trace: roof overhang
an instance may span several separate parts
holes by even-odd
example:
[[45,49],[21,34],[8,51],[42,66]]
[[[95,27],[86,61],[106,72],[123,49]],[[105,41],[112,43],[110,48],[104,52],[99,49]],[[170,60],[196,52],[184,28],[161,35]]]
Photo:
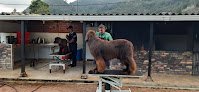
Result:
[[131,15],[115,16],[78,16],[62,15],[0,15],[0,20],[34,20],[51,21],[199,21],[199,15]]

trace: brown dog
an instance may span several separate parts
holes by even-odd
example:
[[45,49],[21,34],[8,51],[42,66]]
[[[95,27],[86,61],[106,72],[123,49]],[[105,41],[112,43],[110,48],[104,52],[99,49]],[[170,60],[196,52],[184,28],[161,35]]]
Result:
[[63,55],[68,53],[68,51],[67,40],[65,39],[59,38],[61,37],[56,37],[54,43],[58,43],[59,47],[60,47],[59,52],[60,55]]
[[126,73],[131,75],[135,75],[136,69],[136,65],[135,61],[133,57],[133,49],[134,49],[133,45],[130,41],[123,39],[119,39],[111,41],[102,40],[99,38],[97,36],[93,30],[89,30],[86,35],[86,39],[85,37],[86,42],[88,42],[89,49],[91,54],[94,58],[96,61],[96,68],[91,71],[94,73],[103,73],[106,67],[105,61],[108,60],[110,60],[114,58],[120,59],[121,63],[125,65],[126,65],[127,68],[125,70]]

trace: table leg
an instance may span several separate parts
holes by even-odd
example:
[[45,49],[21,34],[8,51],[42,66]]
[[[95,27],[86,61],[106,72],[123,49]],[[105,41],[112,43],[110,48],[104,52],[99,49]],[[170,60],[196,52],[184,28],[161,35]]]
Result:
[[102,92],[102,79],[103,78],[99,77],[99,91]]
[[63,70],[65,74],[65,64],[63,64]]
[[51,64],[49,64],[49,71],[51,74]]

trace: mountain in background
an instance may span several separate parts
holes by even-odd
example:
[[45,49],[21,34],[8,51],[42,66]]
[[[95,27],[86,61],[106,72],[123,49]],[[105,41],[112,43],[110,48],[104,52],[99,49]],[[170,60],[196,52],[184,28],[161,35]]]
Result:
[[120,14],[125,13],[125,14],[129,13],[133,14],[134,13],[158,13],[165,12],[184,13],[199,13],[199,0],[78,0],[78,13],[77,10],[77,1],[67,4],[66,1],[62,0],[42,0],[45,2],[49,4],[50,6],[51,13],[56,14],[77,14],[75,13],[83,14],[81,13],[88,14],[86,13],[95,14],[116,14],[116,13]]

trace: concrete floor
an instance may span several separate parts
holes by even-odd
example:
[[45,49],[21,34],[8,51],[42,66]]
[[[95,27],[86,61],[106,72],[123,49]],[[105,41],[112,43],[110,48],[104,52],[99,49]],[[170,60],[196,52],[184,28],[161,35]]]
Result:
[[[52,73],[49,73],[49,67],[48,65],[42,68],[38,69],[34,69],[30,67],[29,60],[26,60],[27,62],[25,69],[26,73],[27,73],[28,77],[19,77],[21,71],[20,62],[16,62],[15,65],[15,69],[13,70],[0,70],[0,79],[11,79],[18,80],[16,79],[29,80],[47,80],[70,81],[94,81],[98,82],[98,77],[94,76],[88,76],[88,79],[81,79],[82,69],[83,68],[82,61],[78,61],[77,66],[72,68],[67,66],[65,74],[63,72],[61,67],[55,66],[52,67]],[[126,85],[148,86],[169,87],[190,88],[194,88],[199,89],[199,76],[185,75],[172,75],[160,74],[156,74],[152,73],[152,78],[154,82],[147,82],[145,81],[147,77],[147,72],[143,78],[136,79],[132,78],[125,78],[123,79],[123,83]],[[95,67],[95,66],[91,61],[87,61],[86,66],[86,73],[89,73],[87,72]],[[53,60],[40,60],[36,63],[36,67],[40,66],[52,61]],[[67,62],[67,65],[70,63],[71,62]]]
[[[62,68],[63,67],[56,66],[52,66],[52,73],[49,73],[49,65],[48,65],[44,67],[39,69],[35,69],[31,67],[30,66],[30,60],[26,60],[27,64],[26,62],[25,70],[28,76],[29,77],[20,77],[21,69],[21,61],[15,63],[14,68],[14,70],[0,70],[0,78],[8,78],[17,79],[15,78],[22,79],[26,79],[43,80],[63,80],[67,81],[74,80],[82,80],[81,77],[81,75],[83,71],[83,66],[82,61],[77,61],[77,65],[76,67],[72,67],[66,66],[66,70],[64,74]],[[54,60],[38,60],[35,65],[35,67],[38,67],[46,64],[53,61]],[[93,62],[88,62],[86,68],[87,68],[86,71],[90,71],[88,70],[91,69],[95,67],[95,65],[91,63]],[[67,65],[71,62],[67,62],[66,65]]]

